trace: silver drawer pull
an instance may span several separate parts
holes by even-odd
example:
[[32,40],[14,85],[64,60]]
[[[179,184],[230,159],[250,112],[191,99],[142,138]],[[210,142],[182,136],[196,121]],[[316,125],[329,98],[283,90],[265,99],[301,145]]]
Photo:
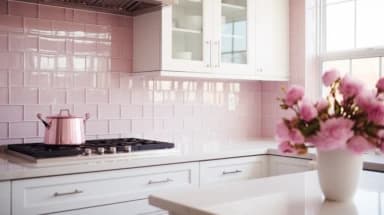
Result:
[[148,184],[155,184],[168,183],[174,181],[172,179],[166,178],[168,179],[156,181],[150,180],[149,179]]
[[235,174],[240,173],[243,171],[239,170],[234,170],[236,171],[224,171],[223,170],[222,175]]
[[73,195],[83,193],[83,191],[76,189],[72,192],[61,193],[57,192],[56,192],[52,195],[55,197],[57,197],[69,195]]

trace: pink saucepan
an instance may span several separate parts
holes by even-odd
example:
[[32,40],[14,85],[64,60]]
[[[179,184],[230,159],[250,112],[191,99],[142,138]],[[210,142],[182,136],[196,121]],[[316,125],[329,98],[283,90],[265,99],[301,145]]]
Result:
[[45,127],[46,127],[44,140],[45,144],[58,145],[77,145],[81,144],[85,142],[84,129],[84,125],[85,121],[89,119],[90,115],[86,112],[85,117],[80,117],[71,115],[69,109],[62,109],[58,115],[46,117],[46,120],[44,120],[41,113],[37,113],[37,118],[41,120]]

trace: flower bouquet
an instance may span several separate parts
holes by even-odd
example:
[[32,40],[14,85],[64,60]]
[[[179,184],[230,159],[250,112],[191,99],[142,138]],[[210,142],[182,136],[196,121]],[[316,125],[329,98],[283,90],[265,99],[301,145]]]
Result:
[[[313,147],[317,148],[319,178],[322,189],[327,199],[343,201],[353,196],[362,167],[362,159],[360,155],[364,152],[369,150],[378,149],[384,152],[384,78],[379,79],[375,89],[367,90],[362,83],[348,75],[341,77],[338,71],[333,69],[326,71],[322,77],[323,84],[329,88],[329,93],[325,99],[321,99],[316,102],[312,102],[304,96],[304,90],[302,87],[293,85],[286,90],[283,98],[279,98],[281,108],[285,110],[292,110],[293,116],[289,118],[284,118],[276,125],[276,138],[279,143],[279,150],[284,153],[289,153],[302,154],[306,153],[309,147]],[[348,184],[349,188],[345,190],[339,190]],[[330,188],[326,188],[326,184],[335,184]],[[355,177],[354,181],[348,183],[348,180],[352,180]],[[339,179],[340,183],[336,183]]]

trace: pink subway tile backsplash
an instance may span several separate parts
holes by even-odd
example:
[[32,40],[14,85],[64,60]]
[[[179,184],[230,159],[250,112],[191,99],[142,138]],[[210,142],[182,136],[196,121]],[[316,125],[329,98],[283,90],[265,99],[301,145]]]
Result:
[[8,136],[8,123],[0,123],[0,138],[7,138]]
[[37,104],[38,102],[38,88],[30,87],[11,87],[10,90],[9,103],[12,104]]
[[38,14],[38,6],[35,4],[26,3],[14,1],[10,1],[8,2],[8,6],[9,14],[12,15],[17,16],[30,17],[37,18]]
[[99,135],[108,134],[109,132],[109,121],[107,120],[90,120],[85,123],[86,130],[85,128],[86,135]]
[[107,104],[109,101],[109,90],[107,89],[87,89],[86,92],[86,103],[89,104]]
[[106,104],[101,104],[103,105],[99,105],[98,109],[98,113],[99,119],[120,119],[121,106],[120,105]]
[[4,15],[0,15],[0,31],[5,32],[23,32],[23,17],[18,16]]
[[131,120],[111,120],[110,123],[110,132],[113,133],[127,133],[131,132]]
[[17,143],[42,142],[45,128],[36,118],[36,113],[41,112],[45,116],[56,114],[62,109],[68,109],[77,116],[84,116],[88,111],[92,118],[86,122],[86,135],[87,139],[129,137],[144,137],[153,139],[185,142],[189,143],[203,141],[207,142],[228,141],[232,139],[243,139],[271,134],[267,130],[273,126],[272,120],[276,118],[272,112],[277,111],[270,97],[275,97],[275,85],[247,82],[212,80],[193,80],[178,78],[166,78],[132,75],[133,18],[90,11],[64,8],[13,1],[0,1],[0,144]]
[[11,122],[13,123],[9,123],[9,137],[12,138],[16,138],[33,137],[37,137],[38,135],[38,129],[37,122]]
[[61,7],[48,6],[44,5],[39,5],[39,18],[43,19],[52,20],[66,20],[66,9]]
[[0,105],[4,105],[9,103],[9,90],[10,89],[1,87],[0,90]]
[[73,21],[79,23],[92,24],[96,24],[97,20],[96,14],[97,13],[88,11],[82,10],[75,10],[74,12]]
[[39,104],[66,104],[66,93],[65,89],[57,89],[41,88],[39,91]]
[[43,114],[43,117],[46,117],[51,115],[51,107],[48,105],[25,105],[24,108],[24,121],[36,121],[38,120],[36,116],[39,113]]

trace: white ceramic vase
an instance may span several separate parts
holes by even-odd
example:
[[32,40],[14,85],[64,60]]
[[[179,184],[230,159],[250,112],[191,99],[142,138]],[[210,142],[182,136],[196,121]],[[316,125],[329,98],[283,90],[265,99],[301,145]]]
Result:
[[322,192],[327,200],[334,201],[338,201],[342,202],[352,200],[356,191],[362,169],[363,160],[361,155],[354,154],[348,150],[344,149],[337,149],[339,150],[323,151],[317,150],[318,156],[318,164],[317,164],[319,180]]

